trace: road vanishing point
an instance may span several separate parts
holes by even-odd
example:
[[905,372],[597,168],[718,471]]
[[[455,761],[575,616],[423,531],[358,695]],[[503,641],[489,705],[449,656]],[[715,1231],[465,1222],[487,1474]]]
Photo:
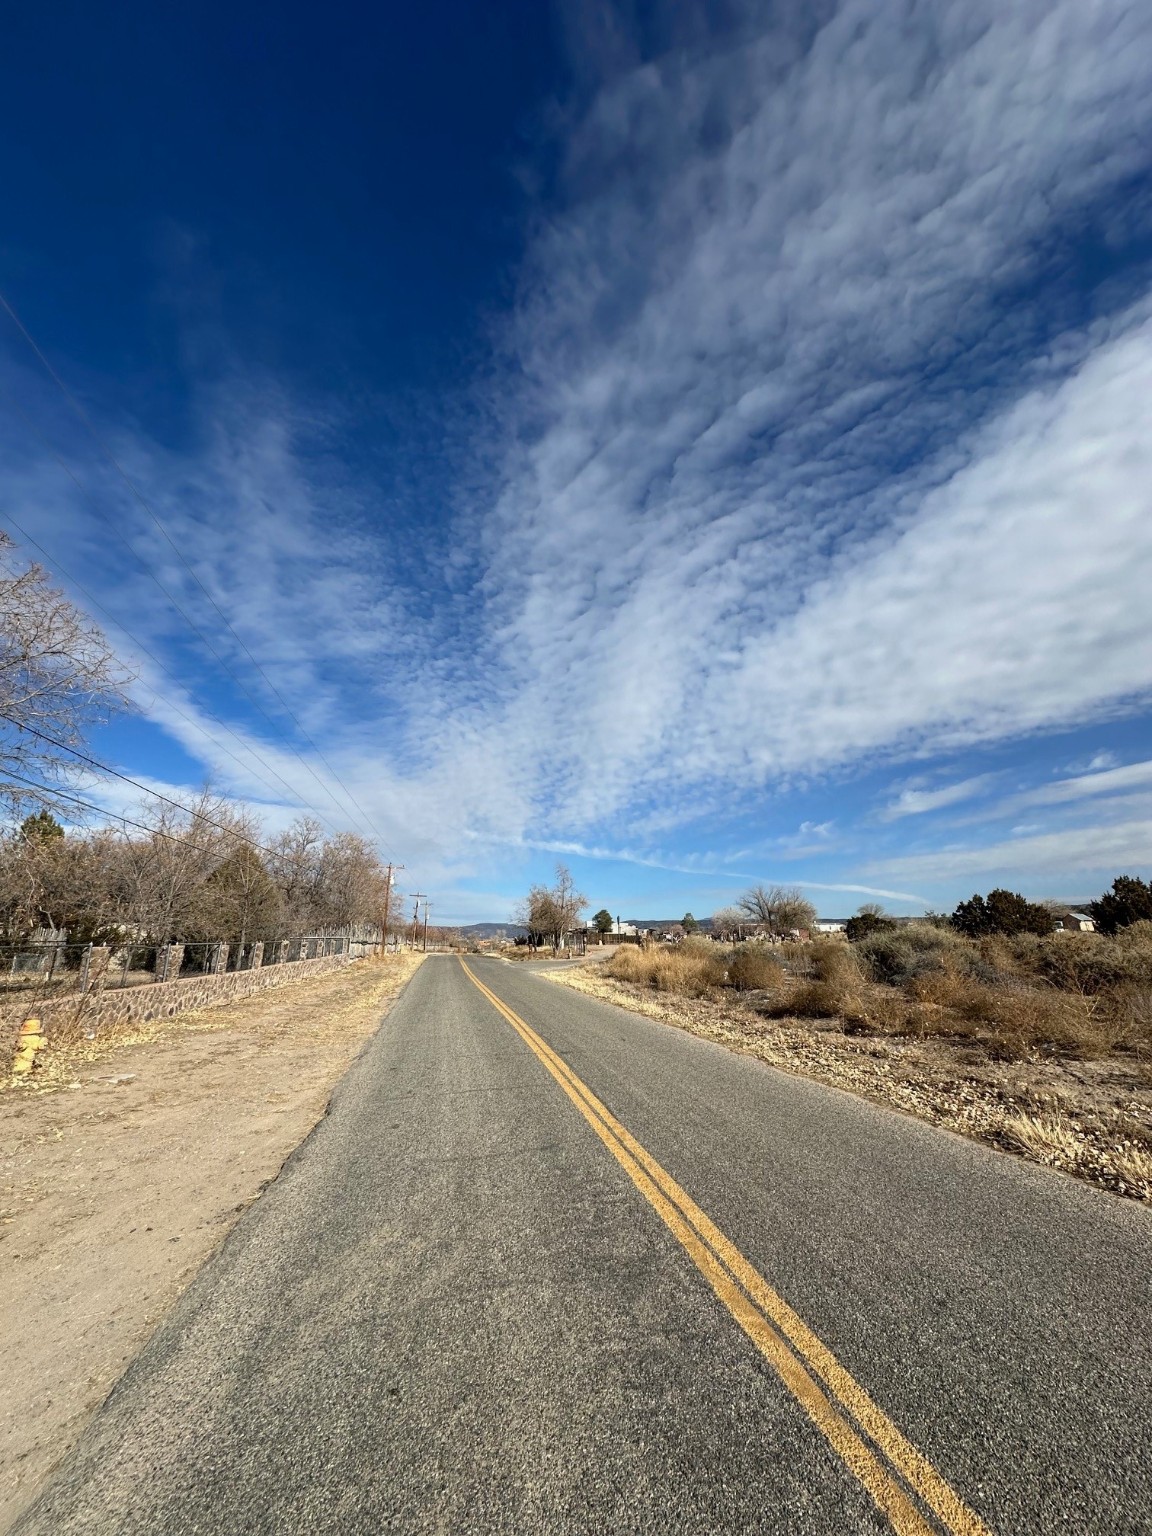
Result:
[[885,1533],[901,1536],[1152,1532],[1152,1214],[1146,1209],[577,993],[499,961],[435,956],[426,961],[337,1090],[328,1113],[162,1323],[16,1531],[30,1533],[495,1533]]

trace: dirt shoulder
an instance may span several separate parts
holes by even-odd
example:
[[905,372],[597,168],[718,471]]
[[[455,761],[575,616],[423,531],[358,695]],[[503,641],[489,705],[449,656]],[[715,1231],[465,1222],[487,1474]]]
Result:
[[359,963],[293,986],[46,1054],[29,1083],[0,1091],[0,1275],[7,1304],[0,1312],[0,1532],[10,1527],[180,1292],[325,1111],[332,1089],[423,957],[404,955]]
[[750,1001],[695,999],[660,994],[605,975],[598,966],[540,971],[550,981],[640,1013],[753,1056],[773,1066],[850,1091],[1136,1199],[1152,1200],[1152,1078],[1132,1062],[1114,1058],[1094,1061],[1051,1059],[999,1063],[978,1050],[937,1039],[918,1041],[903,1037],[861,1038],[845,1034],[841,1022],[767,1018]]

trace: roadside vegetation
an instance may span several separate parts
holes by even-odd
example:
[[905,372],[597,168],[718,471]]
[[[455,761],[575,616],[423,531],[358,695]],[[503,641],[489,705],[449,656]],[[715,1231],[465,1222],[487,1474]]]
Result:
[[[241,944],[359,923],[380,923],[389,885],[378,855],[367,839],[347,832],[327,837],[314,817],[300,817],[285,831],[269,837],[254,817],[206,791],[177,802],[136,808],[131,826],[63,827],[47,810],[31,815],[0,836],[0,944],[19,945],[35,933],[67,936],[71,944],[226,940]],[[392,922],[398,927],[401,915],[394,896]]]
[[[1124,875],[1088,911],[1098,931],[1054,931],[1053,911],[1005,891],[972,898],[951,915],[900,923],[876,908],[862,909],[844,935],[772,942],[761,936],[734,943],[695,935],[679,943],[622,944],[606,962],[556,973],[550,979],[757,1057],[764,1062],[868,1097],[1133,1197],[1152,1201],[1152,884]],[[734,910],[713,931],[736,921]]]
[[841,1021],[846,1032],[862,1035],[935,1036],[980,1047],[996,1060],[1022,1060],[1037,1052],[1088,1058],[1122,1052],[1152,1070],[1152,921],[1143,919],[1114,933],[991,934],[974,939],[948,923],[921,922],[873,929],[855,942],[837,938],[768,946],[761,942],[726,945],[694,937],[676,946],[620,948],[607,964],[606,973],[622,982],[693,998],[741,993],[768,1017]]

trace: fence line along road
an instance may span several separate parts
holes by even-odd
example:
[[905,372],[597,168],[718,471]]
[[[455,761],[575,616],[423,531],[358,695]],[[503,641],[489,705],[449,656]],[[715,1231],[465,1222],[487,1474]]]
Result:
[[64,932],[53,938],[36,936],[25,940],[0,942],[0,1007],[5,1000],[50,999],[100,989],[136,987],[198,976],[250,970],[302,960],[344,955],[352,959],[380,952],[383,940],[381,929],[369,925],[352,925],[272,940],[231,943],[227,941],[176,941],[165,944],[143,943],[130,938],[106,944],[74,942]]

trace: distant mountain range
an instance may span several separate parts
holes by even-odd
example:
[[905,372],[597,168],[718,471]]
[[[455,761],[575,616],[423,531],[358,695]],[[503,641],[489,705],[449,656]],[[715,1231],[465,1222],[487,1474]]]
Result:
[[[464,935],[479,938],[513,937],[525,934],[527,930],[524,926],[511,923],[481,923],[461,925],[455,930]],[[624,918],[624,923],[643,930],[661,930],[670,928],[681,921],[678,917],[661,920],[647,920]],[[704,919],[699,921],[702,928],[708,927],[708,920]]]
[[[456,932],[476,938],[512,937],[525,934],[525,926],[512,923],[482,923],[457,926]],[[655,919],[638,919],[625,917],[622,922],[641,930],[667,930],[680,923],[681,918]],[[710,919],[698,919],[701,929],[708,929]]]
[[527,931],[524,926],[511,923],[481,923],[457,926],[455,931],[478,939],[499,937],[510,938],[520,935],[524,935]]
[[[510,922],[502,923],[481,923],[458,926],[457,932],[478,939],[505,938],[510,939],[526,933],[525,927]],[[680,923],[681,919],[677,917],[662,919],[642,919],[625,917],[622,922],[640,930],[667,930]],[[1081,912],[1087,909],[1088,902],[1063,902],[1054,904],[1063,906],[1072,911]],[[821,915],[820,922],[845,922],[847,917]],[[710,928],[710,917],[697,918],[701,930],[706,931]],[[916,917],[898,917],[892,914],[896,922],[917,921]]]

